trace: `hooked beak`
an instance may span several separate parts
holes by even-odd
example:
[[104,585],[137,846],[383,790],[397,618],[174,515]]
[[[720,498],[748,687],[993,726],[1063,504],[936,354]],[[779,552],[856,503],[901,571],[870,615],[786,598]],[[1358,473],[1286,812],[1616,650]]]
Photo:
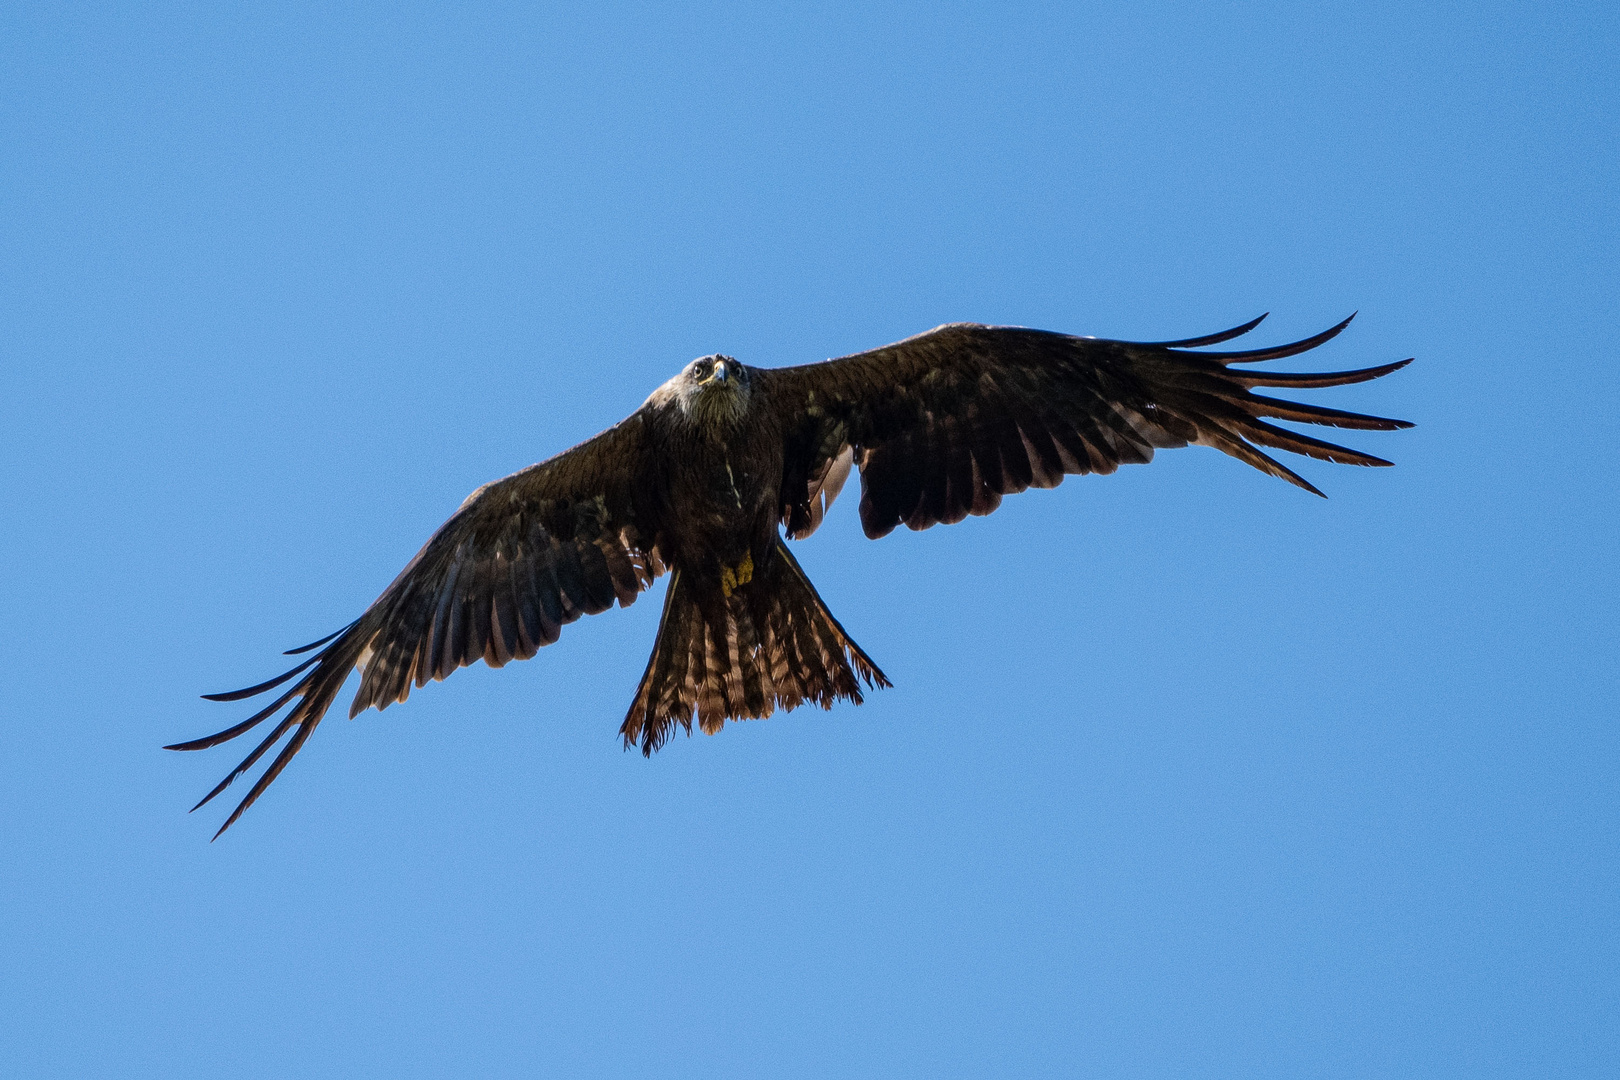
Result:
[[728,365],[723,362],[719,362],[715,364],[713,371],[709,377],[703,381],[704,384],[711,383],[718,383],[722,385],[726,384],[729,378]]

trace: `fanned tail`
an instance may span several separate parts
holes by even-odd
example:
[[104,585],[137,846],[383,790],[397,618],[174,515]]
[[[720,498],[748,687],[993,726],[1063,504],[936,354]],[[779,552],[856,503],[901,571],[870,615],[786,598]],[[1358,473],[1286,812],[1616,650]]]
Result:
[[637,746],[648,756],[666,742],[678,724],[690,732],[694,718],[705,733],[719,732],[726,720],[765,718],[779,707],[789,711],[808,701],[829,710],[838,699],[863,702],[862,686],[890,687],[891,683],[834,618],[784,543],[778,538],[770,565],[727,596],[677,569],[668,588],[656,643],[621,731],[626,748]]

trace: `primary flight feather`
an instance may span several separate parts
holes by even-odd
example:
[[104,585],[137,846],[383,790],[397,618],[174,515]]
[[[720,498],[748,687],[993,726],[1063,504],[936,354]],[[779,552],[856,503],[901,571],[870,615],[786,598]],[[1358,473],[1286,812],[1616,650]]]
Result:
[[627,419],[572,449],[476,490],[354,624],[288,654],[313,653],[295,668],[263,684],[206,698],[234,702],[292,684],[267,707],[226,730],[167,749],[196,751],[235,738],[293,705],[258,746],[199,803],[206,804],[292,733],[215,837],[252,805],[309,738],[356,667],[362,675],[349,715],[405,700],[411,690],[481,659],[494,668],[533,655],[580,615],[628,605],[661,574],[671,577],[652,654],[620,730],[625,743],[651,755],[679,726],[714,733],[729,719],[760,718],[810,701],[825,708],[889,681],[833,617],[782,540],[812,534],[854,466],[860,473],[860,520],[868,538],[989,513],[1010,493],[1058,485],[1066,474],[1111,473],[1121,464],[1148,462],[1156,449],[1206,444],[1320,496],[1314,486],[1260,449],[1271,448],[1341,463],[1384,467],[1390,462],[1272,424],[1269,419],[1386,431],[1410,424],[1254,394],[1253,387],[1315,388],[1362,382],[1393,372],[1410,360],[1350,371],[1305,374],[1230,367],[1305,353],[1339,334],[1350,319],[1303,341],[1245,352],[1199,352],[1253,330],[1265,316],[1227,331],[1179,341],[1131,344],[1014,327],[950,324],[882,348],[813,365],[761,370],[717,354],[691,362]]

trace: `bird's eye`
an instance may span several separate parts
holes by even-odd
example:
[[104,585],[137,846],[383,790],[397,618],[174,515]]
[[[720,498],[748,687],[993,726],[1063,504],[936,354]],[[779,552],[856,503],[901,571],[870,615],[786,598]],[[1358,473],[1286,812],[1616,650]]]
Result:
[[691,372],[694,378],[703,378],[707,373],[708,367],[708,363],[704,361],[696,361],[692,366]]

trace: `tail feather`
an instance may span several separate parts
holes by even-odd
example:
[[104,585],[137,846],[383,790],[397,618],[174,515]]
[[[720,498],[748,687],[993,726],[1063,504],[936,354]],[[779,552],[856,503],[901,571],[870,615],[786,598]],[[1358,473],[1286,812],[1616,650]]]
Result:
[[763,651],[763,641],[759,622],[746,614],[737,620],[737,634],[731,639],[732,661],[738,671],[742,688],[742,702],[747,715],[762,717],[778,698],[770,674],[770,654]]
[[707,594],[695,580],[677,571],[670,584],[656,642],[632,705],[621,728],[626,747],[639,746],[647,756],[667,741],[678,724],[690,733],[694,719],[704,733],[716,733],[727,720],[762,718],[812,702],[828,709],[840,698],[861,703],[863,687],[889,687],[887,678],[848,635],[827,608],[785,545],[778,539],[771,565],[729,596]]
[[[683,723],[690,733],[690,709],[695,705],[699,711],[700,725],[707,731],[712,723],[722,722],[730,710],[726,697],[721,653],[717,645],[714,632],[707,624],[701,624],[695,630],[697,644],[694,653],[701,666],[695,666],[690,676],[695,686],[678,688],[677,702],[673,715]],[[668,736],[659,731],[655,740],[660,743]]]

